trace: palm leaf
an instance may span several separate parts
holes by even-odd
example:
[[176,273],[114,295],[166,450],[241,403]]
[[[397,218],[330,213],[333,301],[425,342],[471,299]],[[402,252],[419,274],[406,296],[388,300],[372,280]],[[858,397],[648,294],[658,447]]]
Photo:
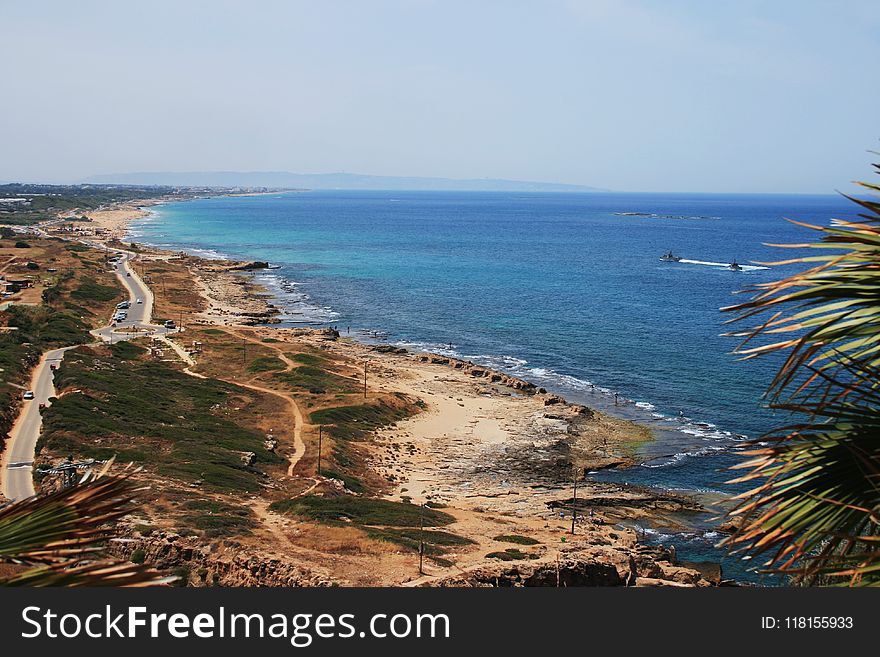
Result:
[[167,577],[153,570],[137,564],[102,560],[73,566],[63,563],[59,563],[37,567],[1,581],[0,585],[7,586],[47,587],[51,586],[80,587],[86,586],[91,587],[105,586],[122,587],[140,587],[153,586],[170,583],[179,578],[173,576]]
[[121,476],[104,476],[105,472],[94,475],[87,475],[83,481],[73,487],[48,495],[32,497],[0,508],[0,560],[32,566],[21,572],[0,580],[0,586],[143,586],[167,583],[176,578],[168,578],[142,565],[106,560],[100,556],[102,545],[112,535],[115,522],[134,508],[134,499],[141,487],[132,480],[131,473]]
[[109,524],[130,512],[138,488],[129,477],[103,477],[45,496],[35,496],[0,508],[0,559],[13,559],[27,561],[50,561],[82,554],[107,537]]
[[[821,241],[785,246],[815,250],[820,253],[775,264],[803,263],[808,268],[781,280],[755,286],[752,300],[723,310],[737,312],[739,323],[770,313],[770,318],[730,334],[743,338],[737,352],[747,359],[781,352],[787,355],[768,388],[769,406],[802,417],[802,421],[777,429],[753,444],[748,460],[737,467],[748,472],[733,481],[754,485],[738,497],[729,515],[738,519],[737,531],[721,543],[747,557],[763,556],[766,569],[788,573],[798,581],[856,585],[880,585],[879,519],[880,515],[880,201],[852,198],[864,211],[858,216],[865,221],[832,221],[830,226],[798,224],[821,234]],[[786,339],[765,340],[778,334]],[[875,192],[877,185],[863,184]]]

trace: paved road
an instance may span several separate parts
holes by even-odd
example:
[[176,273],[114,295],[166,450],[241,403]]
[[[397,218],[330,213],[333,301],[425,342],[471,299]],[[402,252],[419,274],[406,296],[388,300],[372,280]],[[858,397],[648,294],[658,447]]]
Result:
[[[47,351],[33,372],[30,389],[34,392],[35,399],[23,402],[23,408],[10,433],[0,467],[2,491],[6,498],[15,501],[34,495],[32,467],[35,456],[36,444],[41,432],[42,420],[39,408],[40,403],[48,405],[48,398],[55,396],[51,365],[60,363],[65,351],[77,345]],[[115,268],[117,276],[128,291],[131,303],[127,319],[116,326],[109,326],[90,332],[104,341],[114,342],[148,334],[163,335],[176,332],[151,323],[153,300],[152,292],[131,267],[130,261],[134,254],[128,252],[118,252],[123,256]],[[143,303],[136,303],[139,298]]]
[[59,363],[65,350],[69,348],[57,349],[46,352],[35,370],[30,386],[36,398],[23,402],[24,406],[10,433],[3,460],[4,470],[3,493],[8,499],[19,500],[32,496],[34,492],[32,472],[32,466],[35,456],[35,446],[41,430],[42,420],[38,404],[48,404],[49,398],[55,396],[52,371],[49,365]]

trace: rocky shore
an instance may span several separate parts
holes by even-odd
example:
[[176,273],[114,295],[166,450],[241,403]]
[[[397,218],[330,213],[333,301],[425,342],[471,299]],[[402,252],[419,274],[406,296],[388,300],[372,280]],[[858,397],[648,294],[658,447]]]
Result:
[[[669,523],[699,507],[691,500],[674,494],[591,481],[589,472],[633,465],[639,445],[652,438],[649,429],[568,401],[530,382],[472,362],[432,353],[414,354],[393,345],[367,345],[340,338],[336,331],[271,327],[280,314],[265,291],[254,283],[252,273],[269,267],[268,262],[232,262],[138,247],[140,258],[174,290],[157,295],[159,307],[185,297],[192,309],[185,321],[197,332],[212,326],[232,330],[236,340],[270,346],[291,369],[298,365],[288,357],[296,354],[346,364],[334,374],[358,381],[367,362],[370,396],[416,401],[421,412],[370,432],[370,438],[357,445],[367,477],[381,481],[383,499],[442,508],[455,517],[454,532],[468,543],[430,565],[422,576],[413,576],[413,554],[361,535],[353,528],[321,528],[302,519],[290,519],[267,510],[266,501],[247,501],[261,522],[246,538],[209,541],[182,535],[160,522],[147,534],[132,527],[110,546],[114,554],[174,571],[193,586],[329,586],[333,585],[500,586],[649,585],[656,586],[707,586],[719,583],[712,567],[690,568],[676,562],[672,551],[641,545],[631,524]],[[291,466],[286,479],[266,486],[267,491],[289,489],[320,495],[361,495],[338,478],[315,476]],[[296,421],[303,431],[306,453],[314,449],[318,431],[305,414]],[[522,549],[503,544],[506,534],[524,539],[530,547]],[[340,544],[358,546],[334,552],[327,549],[341,532],[347,536]],[[309,536],[332,535],[333,540],[311,544]],[[578,514],[571,534],[573,511]]]

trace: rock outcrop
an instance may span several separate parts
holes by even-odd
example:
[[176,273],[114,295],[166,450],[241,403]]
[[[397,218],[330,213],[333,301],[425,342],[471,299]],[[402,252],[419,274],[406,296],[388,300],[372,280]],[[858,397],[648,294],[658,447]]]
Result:
[[249,262],[231,266],[229,268],[230,271],[251,271],[255,270],[268,269],[270,266],[268,262],[262,261],[253,261]]
[[672,554],[662,548],[637,545],[630,548],[619,546],[593,548],[562,555],[558,559],[547,557],[539,560],[483,565],[439,579],[424,582],[421,586],[456,587],[533,587],[604,586],[674,586],[705,587],[714,585],[696,570],[671,563]]
[[157,569],[180,577],[189,586],[216,586],[239,587],[272,586],[295,587],[326,587],[344,584],[325,575],[316,574],[289,560],[254,554],[236,544],[228,545],[219,544],[211,545],[172,533],[154,531],[148,536],[135,535],[129,538],[120,538],[109,541],[108,550],[115,557],[128,560],[137,551],[139,560]]
[[485,379],[492,383],[496,383],[528,394],[535,394],[538,390],[535,384],[501,372],[471,362],[430,353],[425,353],[417,356],[419,361],[433,364],[444,365],[463,372],[475,378]]

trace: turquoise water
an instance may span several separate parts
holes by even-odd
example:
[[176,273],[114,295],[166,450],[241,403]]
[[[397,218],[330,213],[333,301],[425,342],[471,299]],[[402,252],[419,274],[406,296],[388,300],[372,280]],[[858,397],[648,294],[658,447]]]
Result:
[[[208,255],[267,260],[281,267],[258,275],[277,295],[287,323],[332,324],[357,336],[450,353],[503,369],[570,397],[646,423],[656,429],[657,440],[646,448],[643,466],[601,476],[607,479],[702,493],[727,492],[725,468],[736,461],[739,442],[745,436],[758,436],[783,420],[760,407],[760,398],[776,364],[770,360],[739,362],[729,354],[737,341],[720,335],[726,318],[718,309],[744,299],[733,293],[792,271],[784,266],[773,271],[753,265],[738,273],[725,268],[723,263],[771,261],[792,255],[763,243],[803,241],[807,232],[783,221],[784,216],[814,223],[855,215],[850,203],[836,196],[593,194],[322,191],[251,197],[220,197],[160,206],[152,217],[133,226],[133,239]],[[708,555],[713,537],[700,529],[688,537],[660,535],[658,540],[673,540],[692,556]],[[661,263],[658,256],[671,249],[686,261]]]

